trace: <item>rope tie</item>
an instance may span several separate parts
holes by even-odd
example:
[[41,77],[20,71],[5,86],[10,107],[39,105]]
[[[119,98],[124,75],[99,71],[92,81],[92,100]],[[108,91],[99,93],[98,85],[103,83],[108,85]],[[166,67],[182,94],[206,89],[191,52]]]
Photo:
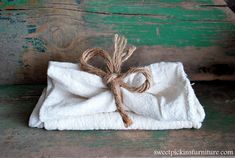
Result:
[[[105,51],[99,48],[97,48],[89,49],[82,53],[80,60],[80,64],[81,70],[100,76],[107,85],[111,91],[113,93],[117,109],[117,110],[121,116],[124,123],[125,127],[129,127],[133,122],[132,121],[129,117],[124,109],[123,101],[122,97],[121,88],[122,87],[130,91],[135,92],[143,93],[144,92],[150,88],[151,84],[152,77],[151,72],[148,68],[138,67],[134,68],[130,68],[127,72],[123,73],[121,73],[121,67],[122,63],[126,61],[133,53],[135,51],[136,47],[133,46],[125,50],[127,42],[127,40],[125,37],[115,34],[114,41],[114,52],[112,57]],[[140,73],[145,76],[145,81],[140,86],[136,87],[131,86],[124,82],[123,79],[129,75],[134,73]],[[104,71],[100,69],[89,64],[88,63],[92,58],[97,56],[100,56],[104,61],[107,67],[106,71]]]
[[116,73],[111,73],[113,74],[108,74],[105,76],[104,77],[104,82],[106,82],[108,84],[112,81],[116,79],[118,76]]

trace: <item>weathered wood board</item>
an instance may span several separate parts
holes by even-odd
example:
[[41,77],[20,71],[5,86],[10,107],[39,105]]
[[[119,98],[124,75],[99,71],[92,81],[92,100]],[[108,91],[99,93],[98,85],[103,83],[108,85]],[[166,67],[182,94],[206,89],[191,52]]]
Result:
[[42,129],[28,128],[28,119],[45,85],[16,85],[0,86],[0,158],[11,158],[15,157],[20,158],[56,158],[71,157],[69,158],[86,157],[157,157],[153,151],[172,151],[176,150],[189,151],[203,151],[207,150],[218,151],[234,151],[235,147],[235,112],[234,108],[235,102],[235,83],[226,82],[222,83],[218,82],[212,82],[208,83],[197,83],[193,86],[198,97],[206,112],[206,117],[201,129],[166,130],[162,131],[114,131],[110,130],[106,131],[47,131]]
[[129,43],[137,46],[138,50],[124,67],[143,65],[161,61],[179,61],[184,63],[186,71],[191,80],[212,80],[216,79],[227,80],[235,80],[235,15],[225,4],[224,0],[117,0],[45,0],[0,0],[0,84],[29,83],[40,83],[46,81],[46,70],[49,60],[68,61],[77,62],[80,54],[88,48],[95,47],[101,47],[110,51],[112,50],[112,38],[114,33],[119,33],[124,35],[129,39]]

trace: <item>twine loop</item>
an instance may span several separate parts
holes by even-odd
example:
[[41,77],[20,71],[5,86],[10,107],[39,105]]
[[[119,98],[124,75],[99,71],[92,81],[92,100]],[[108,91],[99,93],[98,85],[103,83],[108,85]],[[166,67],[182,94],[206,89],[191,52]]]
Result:
[[[140,67],[131,68],[126,72],[125,73],[121,73],[121,67],[122,63],[126,61],[133,53],[135,51],[136,47],[132,46],[126,50],[125,49],[127,43],[127,39],[125,37],[115,34],[114,43],[114,52],[112,57],[105,51],[99,48],[97,48],[89,49],[82,53],[80,60],[80,64],[81,70],[100,76],[110,89],[114,96],[115,101],[117,109],[117,110],[121,116],[124,123],[125,127],[129,127],[133,122],[132,121],[129,117],[124,109],[122,95],[121,91],[121,87],[133,92],[137,92],[142,93],[149,89],[151,85],[152,77],[151,72],[148,68]],[[129,85],[123,81],[125,77],[134,73],[140,73],[145,77],[145,81],[140,86],[134,87]],[[99,56],[104,59],[104,61],[106,65],[106,71],[103,70],[99,68],[95,67],[88,63],[92,58],[96,57]]]

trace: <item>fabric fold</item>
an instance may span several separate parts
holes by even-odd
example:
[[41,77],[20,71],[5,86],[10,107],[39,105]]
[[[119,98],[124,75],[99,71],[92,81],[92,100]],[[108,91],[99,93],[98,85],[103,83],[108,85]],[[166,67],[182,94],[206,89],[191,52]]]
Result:
[[[128,113],[134,124],[127,128],[123,124],[122,119],[117,111],[114,98],[112,94],[99,76],[85,72],[80,70],[78,64],[63,62],[58,62],[50,61],[48,69],[48,84],[41,96],[30,117],[29,122],[30,127],[44,128],[48,130],[77,130],[120,129],[124,130],[133,129],[158,130],[169,129],[194,128],[200,128],[201,124],[205,117],[205,113],[203,107],[199,102],[189,81],[181,63],[177,62],[162,62],[149,65],[153,78],[153,84],[150,89],[143,93],[134,93],[122,88],[123,102]],[[125,82],[132,86],[137,86],[144,82],[144,77],[140,74],[134,74],[129,75],[125,78]]]

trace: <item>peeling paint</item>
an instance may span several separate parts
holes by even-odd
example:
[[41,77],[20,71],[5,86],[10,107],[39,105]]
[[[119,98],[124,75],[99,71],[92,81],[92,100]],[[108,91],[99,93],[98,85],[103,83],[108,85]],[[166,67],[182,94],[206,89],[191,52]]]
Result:
[[[182,47],[183,46],[196,46],[205,47],[213,45],[222,38],[219,37],[223,34],[223,30],[230,30],[229,34],[235,34],[235,25],[223,20],[226,19],[226,15],[219,9],[200,9],[200,1],[197,1],[198,7],[191,9],[186,9],[180,6],[174,7],[165,6],[160,3],[152,3],[151,6],[136,5],[125,3],[127,2],[108,0],[110,1],[89,1],[85,2],[85,9],[94,12],[98,12],[108,13],[105,15],[93,14],[87,13],[84,17],[87,22],[100,24],[106,24],[100,28],[107,29],[104,27],[110,26],[114,32],[118,32],[127,36],[130,42],[138,46],[145,45],[149,46],[153,45],[174,46]],[[161,36],[156,36],[156,27],[161,27]],[[207,4],[213,4],[213,1],[207,1]],[[127,15],[132,13],[136,15]],[[114,14],[116,13],[123,13],[121,14]],[[150,23],[147,26],[146,23]]]
[[114,157],[118,156],[125,157],[154,157],[155,150],[197,150],[233,150],[234,143],[233,139],[234,135],[235,123],[234,102],[227,102],[235,97],[235,83],[219,82],[196,82],[194,88],[197,95],[206,112],[206,117],[201,129],[183,129],[179,130],[147,131],[142,130],[122,131],[109,130],[97,131],[48,131],[41,129],[28,128],[28,118],[39,98],[43,89],[47,85],[8,85],[0,86],[0,143],[1,153],[0,157],[28,157],[56,157],[86,157],[86,153],[91,157]]
[[[157,1],[153,0],[145,1],[140,0],[130,1],[120,0],[122,1],[106,0],[97,1],[93,0],[85,1],[64,1],[57,2],[48,0],[44,1],[37,0],[9,1],[5,0],[1,2],[0,17],[0,58],[1,60],[0,71],[6,72],[0,76],[0,83],[40,83],[46,81],[46,67],[49,60],[53,60],[77,62],[80,54],[88,48],[95,47],[101,47],[112,52],[112,38],[114,33],[120,33],[128,37],[129,43],[138,47],[132,58],[124,67],[145,65],[161,61],[179,61],[183,63],[187,72],[192,80],[212,80],[216,79],[227,80],[233,80],[235,77],[234,73],[235,63],[234,53],[235,25],[226,9],[221,7],[212,7],[218,0],[198,0],[194,2],[182,0],[161,0]],[[225,73],[221,73],[224,69],[229,68]],[[37,74],[33,72],[37,69]]]

